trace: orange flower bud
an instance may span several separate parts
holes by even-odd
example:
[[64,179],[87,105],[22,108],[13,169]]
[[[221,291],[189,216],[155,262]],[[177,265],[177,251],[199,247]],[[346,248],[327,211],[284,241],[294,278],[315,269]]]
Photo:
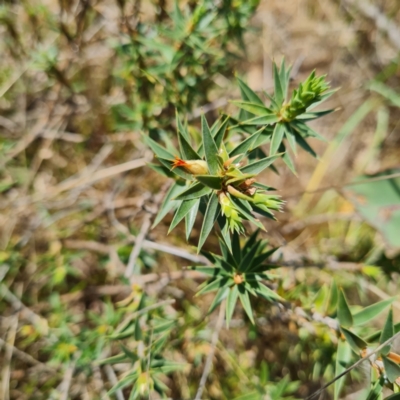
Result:
[[175,157],[175,161],[174,159],[172,170],[173,169],[177,167],[182,167],[188,172],[194,175],[208,175],[209,173],[207,162],[203,160],[183,160],[178,157]]

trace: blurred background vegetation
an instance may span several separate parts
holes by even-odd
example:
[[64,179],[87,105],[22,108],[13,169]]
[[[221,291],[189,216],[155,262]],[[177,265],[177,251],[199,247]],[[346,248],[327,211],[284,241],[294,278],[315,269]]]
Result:
[[[319,75],[327,73],[331,86],[341,88],[327,103],[337,111],[312,124],[330,143],[310,140],[320,157],[317,161],[301,150],[295,160],[297,176],[285,168],[264,173],[262,182],[276,188],[287,204],[278,221],[265,221],[269,232],[261,234],[275,248],[274,261],[281,264],[276,291],[290,303],[315,311],[318,307],[318,291],[327,289],[334,280],[343,287],[351,304],[367,305],[397,295],[400,260],[400,72],[400,9],[398,1],[272,0],[204,0],[198,1],[134,0],[2,0],[0,6],[0,352],[1,377],[0,399],[66,399],[129,398],[130,390],[114,386],[135,366],[140,370],[136,378],[137,398],[193,399],[203,372],[206,355],[215,350],[203,398],[230,399],[251,393],[261,398],[305,398],[334,376],[338,336],[325,322],[260,301],[253,304],[257,318],[254,327],[238,305],[228,331],[223,327],[215,340],[218,311],[206,316],[212,297],[193,297],[203,276],[182,268],[205,260],[194,251],[202,221],[197,221],[188,244],[181,226],[167,237],[170,215],[154,229],[149,229],[169,183],[146,165],[154,156],[141,139],[141,132],[168,142],[175,131],[175,108],[189,119],[194,136],[198,133],[202,111],[211,123],[233,107],[227,102],[240,96],[234,77],[237,73],[256,91],[272,89],[272,60],[291,62],[293,88],[316,68]],[[343,398],[359,399],[370,378],[366,367],[354,371],[346,381]],[[121,344],[129,363],[101,364],[101,359],[120,354]],[[204,245],[207,250],[219,252],[216,235]],[[400,302],[398,298],[393,304],[395,323],[400,319]],[[127,267],[134,272],[133,284],[125,278]],[[135,356],[147,362],[138,368]],[[377,319],[374,326],[381,327],[385,319]],[[330,389],[321,398],[333,398]]]

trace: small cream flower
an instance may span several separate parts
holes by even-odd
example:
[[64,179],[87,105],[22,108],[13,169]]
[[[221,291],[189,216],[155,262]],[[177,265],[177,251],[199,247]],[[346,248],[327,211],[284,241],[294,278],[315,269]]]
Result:
[[178,158],[180,157],[175,157],[175,161],[174,159],[172,170],[173,169],[177,167],[181,167],[185,169],[185,170],[193,175],[208,175],[209,173],[207,162],[203,160],[185,160]]

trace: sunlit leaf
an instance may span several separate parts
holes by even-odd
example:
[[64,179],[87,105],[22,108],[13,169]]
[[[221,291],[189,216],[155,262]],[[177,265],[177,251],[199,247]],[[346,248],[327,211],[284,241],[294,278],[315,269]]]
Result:
[[353,325],[355,326],[364,324],[368,322],[378,316],[390,305],[396,300],[396,297],[392,297],[392,298],[380,301],[380,302],[371,305],[365,308],[357,313],[353,315]]
[[201,230],[200,235],[198,246],[198,251],[201,249],[205,241],[209,235],[220,212],[220,208],[217,195],[214,191],[210,196],[203,222]]
[[353,318],[350,310],[344,293],[342,289],[339,291],[338,302],[337,313],[337,317],[341,326],[346,327],[351,327],[353,324]]

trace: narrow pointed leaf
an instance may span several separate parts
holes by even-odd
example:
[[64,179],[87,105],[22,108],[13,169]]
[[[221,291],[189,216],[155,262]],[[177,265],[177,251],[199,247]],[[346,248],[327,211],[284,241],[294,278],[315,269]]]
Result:
[[256,291],[259,295],[263,297],[267,300],[272,301],[283,301],[285,300],[272,290],[263,284],[262,283],[258,283],[258,289],[256,289]]
[[307,142],[297,131],[293,130],[292,132],[294,133],[296,140],[296,141],[302,148],[313,156],[313,157],[318,158],[317,154],[311,147]]
[[242,258],[242,254],[241,251],[239,234],[235,231],[232,236],[232,251],[234,259],[236,260],[239,266]]
[[122,389],[131,384],[137,379],[138,375],[137,373],[133,373],[135,374],[130,374],[127,376],[126,376],[123,378],[108,391],[108,395],[111,395],[117,391]]
[[351,313],[344,293],[342,289],[339,292],[338,300],[337,317],[341,326],[346,327],[351,327],[353,324],[353,318]]
[[185,216],[186,216],[199,200],[197,199],[194,199],[190,200],[182,201],[181,205],[179,207],[176,212],[169,228],[168,233],[170,233]]
[[393,394],[388,397],[385,398],[385,400],[400,400],[400,392],[398,393]]
[[258,229],[254,231],[254,232],[246,242],[243,248],[242,252],[243,256],[247,254],[255,244],[260,230]]
[[228,115],[223,121],[216,132],[213,136],[217,149],[218,149],[221,147],[228,123],[230,119]]
[[265,114],[267,115],[259,116],[255,117],[244,121],[239,124],[241,125],[269,125],[277,123],[279,120],[278,116],[274,114]]
[[199,197],[196,202],[185,217],[185,222],[186,240],[188,241],[194,225],[199,208],[200,201]]
[[296,140],[296,136],[292,133],[290,129],[287,129],[287,127],[285,127],[285,132],[284,130],[285,138],[286,138],[288,142],[290,147],[295,155],[297,154]]
[[388,379],[391,383],[394,383],[399,377],[400,379],[400,366],[393,361],[388,358],[384,356],[382,356],[382,358],[385,370],[386,375]]
[[286,151],[282,156],[282,159],[289,168],[293,174],[297,176],[297,175],[294,164],[289,154],[290,153]]
[[298,115],[294,121],[311,121],[320,118],[333,112],[337,110],[335,109],[327,109],[329,110],[324,110],[316,112],[308,112]]
[[[380,338],[379,343],[381,344],[385,342],[394,336],[393,315],[393,311],[394,310],[390,309],[383,329]],[[382,349],[380,353],[384,355],[387,355],[390,351],[391,347],[391,343]]]
[[230,200],[234,203],[239,210],[241,214],[258,227],[263,230],[265,230],[265,228],[261,222],[252,215],[251,211],[248,210],[249,207],[247,207],[248,205],[247,201],[236,198],[232,196],[229,196]]
[[222,183],[224,178],[220,176],[206,175],[196,175],[196,179],[202,183],[204,185],[212,189],[217,190],[221,190],[222,186]]
[[216,279],[210,282],[205,282],[205,284],[201,289],[197,291],[196,296],[199,296],[210,292],[215,291],[224,286],[228,280],[229,279],[221,276],[218,276]]
[[193,178],[193,176],[185,171],[185,170],[179,167],[176,168],[172,170],[173,161],[160,158],[158,159],[160,162],[160,163],[167,168],[174,174],[186,180],[192,180]]
[[245,290],[243,286],[241,286],[237,289],[239,289],[239,295],[241,303],[246,313],[253,325],[255,324],[253,314],[249,296],[248,292]]
[[242,173],[257,174],[258,174],[268,167],[277,159],[283,154],[281,153],[274,155],[254,162],[245,166],[240,169]]
[[251,89],[250,89],[248,85],[244,83],[241,79],[237,78],[242,95],[242,96],[244,100],[249,102],[258,104],[264,107],[264,103],[262,101],[255,92]]
[[226,245],[231,252],[232,252],[232,246],[229,228],[229,224],[227,219],[224,216],[220,215],[219,215],[217,219],[218,224],[220,228],[222,236]]
[[175,178],[175,177],[174,173],[169,169],[171,168],[164,167],[166,166],[150,163],[149,163],[146,165],[158,173],[166,177],[171,178]]
[[249,271],[251,271],[255,270],[267,260],[273,253],[277,251],[279,247],[278,247],[270,250],[255,257],[251,260],[251,263]]
[[[231,118],[230,116],[226,116],[222,122],[221,124],[220,119],[215,122],[210,130],[211,134],[218,149],[221,147],[228,123]],[[203,143],[201,143],[197,152],[201,157],[204,156],[204,148]]]
[[375,318],[396,300],[396,297],[392,297],[392,298],[380,301],[380,302],[371,305],[365,308],[359,312],[353,315],[353,325],[355,326],[364,324]]
[[168,160],[174,160],[175,156],[168,151],[148,136],[146,135],[142,135],[144,142],[148,145],[158,158],[162,158]]
[[170,211],[174,208],[178,206],[179,206],[179,201],[173,200],[172,200],[182,189],[182,184],[176,183],[174,183],[170,188],[167,193],[161,205],[158,213],[152,226],[153,229],[168,213]]
[[[186,127],[183,125],[179,117],[178,111],[176,109],[176,125],[178,132],[179,133],[185,138],[188,143],[189,141],[189,134]],[[188,158],[186,159],[190,159],[192,158]]]
[[215,143],[210,131],[206,120],[203,114],[202,116],[202,136],[204,148],[205,155],[209,169],[211,175],[217,175],[219,171],[218,153],[218,149]]
[[237,284],[236,286],[235,284],[230,290],[227,298],[226,307],[226,324],[228,328],[235,309],[235,307],[238,297],[239,293]]
[[292,129],[294,129],[300,133],[301,134],[307,136],[314,137],[322,141],[327,142],[327,140],[306,124],[302,122],[298,121],[292,121],[290,125]]
[[215,309],[228,295],[230,291],[228,286],[226,286],[219,289],[208,311],[208,314],[212,313]]
[[251,113],[258,116],[271,115],[272,111],[263,105],[258,104],[244,101],[231,101],[231,103],[242,109]]
[[277,67],[275,63],[273,63],[273,69],[274,89],[274,93],[277,104],[281,106],[284,100],[284,96],[279,74]]
[[353,332],[343,327],[340,328],[347,341],[352,349],[352,350],[358,354],[360,354],[361,350],[365,349],[367,347],[367,343],[361,338]]
[[332,314],[336,311],[337,307],[339,291],[338,290],[337,285],[335,280],[333,280],[331,287],[328,301],[327,306],[325,313],[328,315]]
[[[345,371],[349,364],[351,359],[352,354],[350,346],[346,341],[340,339],[338,345],[336,357],[335,376],[339,375],[344,371]],[[334,385],[334,400],[338,400],[340,397],[341,391],[343,387],[346,377],[346,375],[336,381]]]
[[291,69],[291,67],[289,67],[286,71],[285,61],[283,58],[281,65],[279,73],[281,85],[282,85],[283,98],[286,99],[287,95],[288,88],[289,84]]
[[384,382],[384,378],[382,375],[380,379],[376,381],[366,399],[367,400],[379,400],[381,399],[381,395],[383,388]]
[[202,158],[197,154],[197,153],[191,146],[190,144],[182,134],[178,131],[178,137],[180,148],[181,155],[183,159],[190,160],[198,160]]
[[120,353],[120,354],[113,356],[97,361],[95,361],[96,365],[100,365],[111,364],[120,363],[126,360],[127,360],[127,356],[123,353]]
[[[337,89],[333,89],[333,90],[325,92],[324,94],[320,96],[320,100],[319,101],[314,103],[310,106],[307,109],[307,111],[311,110],[315,108],[326,100],[330,97],[339,90]],[[334,109],[333,111],[335,111]]]
[[[377,331],[366,338],[366,340],[368,343],[372,343],[377,342],[380,338],[382,334],[382,330],[379,330]],[[400,332],[400,323],[396,323],[398,324],[394,324],[394,334]],[[384,342],[383,340],[382,344]]]
[[220,268],[211,267],[201,266],[190,266],[192,267],[188,267],[188,269],[194,270],[205,274],[209,276],[216,277],[220,276],[219,275]]
[[201,249],[205,241],[209,235],[220,212],[220,208],[217,195],[214,191],[210,197],[207,207],[202,226],[198,246],[198,252]]
[[275,110],[273,111],[279,111],[280,107],[274,98],[274,97],[269,94],[265,91],[264,92],[265,96],[270,100],[271,104],[270,106]]
[[244,272],[249,270],[251,266],[251,264],[257,253],[261,244],[261,241],[259,241],[255,243],[255,244],[247,253],[244,257],[240,265],[240,270]]
[[242,142],[234,149],[229,153],[229,157],[232,157],[242,155],[242,156],[235,159],[235,163],[240,161],[246,154],[247,152],[252,150],[255,146],[254,145],[258,137],[265,129],[265,127],[262,127],[253,134],[247,138]]
[[212,189],[203,185],[203,184],[199,182],[200,183],[196,183],[176,196],[174,200],[183,200],[183,201],[195,199],[209,194],[212,192]]
[[278,150],[283,139],[283,138],[285,131],[285,127],[283,123],[277,123],[275,126],[271,140],[270,151],[270,155],[275,155]]

